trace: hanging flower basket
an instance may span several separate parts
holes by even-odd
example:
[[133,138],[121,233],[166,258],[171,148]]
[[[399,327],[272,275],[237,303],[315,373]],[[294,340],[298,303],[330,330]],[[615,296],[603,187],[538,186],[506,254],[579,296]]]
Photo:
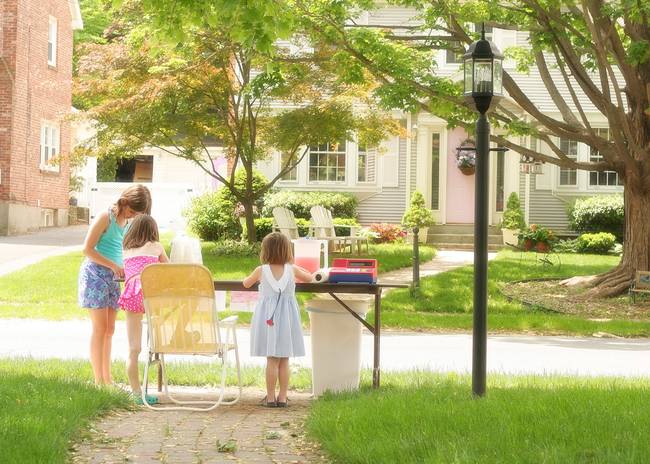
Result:
[[468,175],[468,176],[476,174],[475,173],[475,166],[460,166],[459,169],[464,175]]
[[459,170],[465,175],[472,175],[475,173],[476,155],[475,146],[474,141],[468,139],[462,142],[461,146],[457,147],[456,158],[456,163]]

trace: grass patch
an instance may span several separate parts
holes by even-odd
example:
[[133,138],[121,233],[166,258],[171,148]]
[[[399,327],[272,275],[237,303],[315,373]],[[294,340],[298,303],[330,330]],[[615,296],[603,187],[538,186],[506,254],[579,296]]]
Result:
[[[93,379],[90,363],[85,360],[45,360],[26,358],[0,358],[0,460],[3,464],[50,463],[68,463],[70,443],[76,440],[93,419],[113,409],[130,407],[133,403],[126,393],[116,388],[98,388],[88,383]],[[170,384],[197,386],[212,386],[220,383],[218,362],[211,365],[204,363],[193,364],[172,362],[167,364]],[[264,367],[246,367],[242,368],[242,385],[264,388]],[[311,370],[303,368],[292,368],[291,379],[291,389],[305,391],[311,389]],[[127,384],[124,362],[113,362],[114,378],[116,382]],[[151,386],[155,385],[155,372],[151,372]],[[228,381],[235,384],[235,377],[233,372]]]
[[[488,287],[488,327],[491,332],[530,332],[534,333],[588,335],[598,332],[603,332],[621,336],[650,336],[650,320],[636,321],[620,318],[607,321],[591,320],[579,316],[558,314],[527,307],[506,297],[500,289],[509,282],[524,279],[596,274],[606,271],[618,263],[619,258],[614,256],[567,254],[555,255],[553,265],[541,263],[535,253],[522,253],[505,250],[499,253],[496,259],[489,262]],[[382,326],[387,327],[408,329],[451,330],[469,330],[472,326],[473,294],[473,266],[467,266],[422,279],[418,296],[412,297],[408,290],[395,290],[388,294],[382,301]]]
[[62,463],[67,461],[69,443],[92,419],[105,412],[115,408],[126,407],[129,403],[127,395],[115,389],[99,389],[85,382],[90,378],[90,368],[85,372],[70,368],[68,364],[51,363],[42,361],[21,362],[15,359],[0,359],[0,441],[0,452],[2,463]]
[[607,378],[592,379],[557,377],[522,377],[488,376],[488,396],[479,400],[471,399],[471,378],[464,376],[412,372],[384,374],[380,391],[365,389],[357,393],[324,396],[313,404],[307,424],[309,435],[320,443],[333,463],[504,463],[508,462],[545,463],[645,463],[650,453],[650,404],[646,401],[650,388],[650,381]]
[[[0,317],[35,318],[58,320],[88,317],[85,311],[77,306],[77,281],[79,268],[83,258],[82,253],[77,252],[60,256],[52,257],[0,278]],[[259,264],[259,257],[254,255],[243,256],[233,255],[217,256],[210,251],[214,248],[214,243],[203,243],[203,262],[218,280],[241,280]],[[368,256],[378,258],[380,265],[380,273],[410,265],[412,252],[410,245],[400,244],[398,245],[371,245]],[[433,258],[434,250],[430,247],[422,247],[420,250],[422,262]],[[244,324],[250,321],[251,313],[240,313],[240,319]],[[346,254],[330,254],[330,260],[342,256],[357,256]],[[301,302],[310,297],[306,294],[297,294]],[[302,316],[304,321],[309,320],[304,310]],[[169,251],[168,238],[163,240]]]

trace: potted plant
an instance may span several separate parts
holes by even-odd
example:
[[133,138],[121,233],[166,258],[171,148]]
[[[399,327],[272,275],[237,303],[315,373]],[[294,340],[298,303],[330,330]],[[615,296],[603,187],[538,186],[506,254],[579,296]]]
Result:
[[516,192],[512,192],[508,198],[506,209],[503,214],[503,218],[501,224],[501,228],[503,236],[503,241],[504,245],[518,245],[518,233],[526,227],[523,211],[522,211],[519,198]]
[[544,253],[548,252],[552,247],[552,245],[556,238],[552,230],[532,224],[531,223],[530,227],[520,232],[518,236],[523,243],[524,248],[527,252],[534,248],[537,252]]
[[458,168],[463,174],[468,175],[472,175],[475,173],[476,155],[476,150],[473,148],[475,145],[473,141],[468,139],[461,143],[461,147],[457,147],[456,158],[456,163]]
[[435,223],[433,215],[433,211],[425,207],[425,201],[423,195],[418,191],[414,191],[411,197],[410,205],[402,219],[402,224],[412,233],[413,253],[413,273],[412,294],[419,286],[419,233],[423,237],[422,241],[426,242],[428,227]]
[[411,197],[410,205],[404,214],[402,221],[402,225],[414,234],[413,235],[417,234],[421,243],[426,242],[428,231],[428,227],[435,223],[432,210],[427,208],[426,207],[423,195],[418,191],[414,191]]

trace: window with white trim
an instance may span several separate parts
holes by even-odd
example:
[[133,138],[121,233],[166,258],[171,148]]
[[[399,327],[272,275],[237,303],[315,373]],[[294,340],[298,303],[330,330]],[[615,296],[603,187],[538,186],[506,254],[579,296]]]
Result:
[[346,178],[346,142],[345,140],[335,143],[327,143],[314,146],[310,146],[309,161],[309,181],[322,182],[345,182]]
[[[297,181],[297,169],[295,166],[294,168],[285,173],[281,178],[282,181],[294,182]],[[280,158],[280,170],[282,170],[286,165],[289,158],[289,154],[285,153],[281,153]],[[291,163],[295,163],[295,158],[291,160]]]
[[[577,170],[575,169],[561,167],[560,170],[559,186],[577,186]],[[578,145],[577,141],[561,138],[560,137],[559,146],[560,150],[573,160],[577,160]]]
[[363,145],[359,145],[358,149],[357,168],[357,183],[375,183],[376,149],[367,147]]
[[48,65],[52,66],[56,66],[57,58],[57,20],[55,17],[49,16],[48,32],[47,57],[47,61]]
[[[600,172],[592,171],[589,174],[589,184],[591,187],[612,186],[622,186],[623,184],[622,180],[617,172],[613,171],[604,171]],[[603,161],[603,156],[594,147],[590,147],[590,156],[589,158],[590,162],[599,162]],[[596,134],[601,137],[610,140],[609,128],[600,128],[595,130]]]
[[60,130],[57,125],[47,122],[43,122],[41,126],[40,141],[40,169],[50,171],[59,172],[60,169],[57,157],[60,153]]

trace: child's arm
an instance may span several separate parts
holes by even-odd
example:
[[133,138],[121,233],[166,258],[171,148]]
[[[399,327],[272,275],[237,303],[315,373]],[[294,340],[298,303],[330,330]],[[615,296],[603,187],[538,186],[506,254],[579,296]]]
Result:
[[293,264],[294,274],[297,278],[303,282],[312,282],[313,280],[313,274],[301,267]]
[[84,241],[83,250],[84,255],[94,262],[109,268],[119,277],[123,277],[124,273],[122,268],[114,262],[100,254],[95,248],[101,236],[109,226],[110,222],[108,212],[104,211],[98,215],[97,219],[91,224]]
[[245,288],[249,288],[259,281],[261,277],[261,274],[262,270],[261,266],[258,266],[249,276],[244,279],[242,283]]
[[158,258],[159,262],[162,263],[169,263],[169,259],[166,254],[164,247],[163,248],[162,244],[158,243],[158,244],[160,247],[161,253]]

